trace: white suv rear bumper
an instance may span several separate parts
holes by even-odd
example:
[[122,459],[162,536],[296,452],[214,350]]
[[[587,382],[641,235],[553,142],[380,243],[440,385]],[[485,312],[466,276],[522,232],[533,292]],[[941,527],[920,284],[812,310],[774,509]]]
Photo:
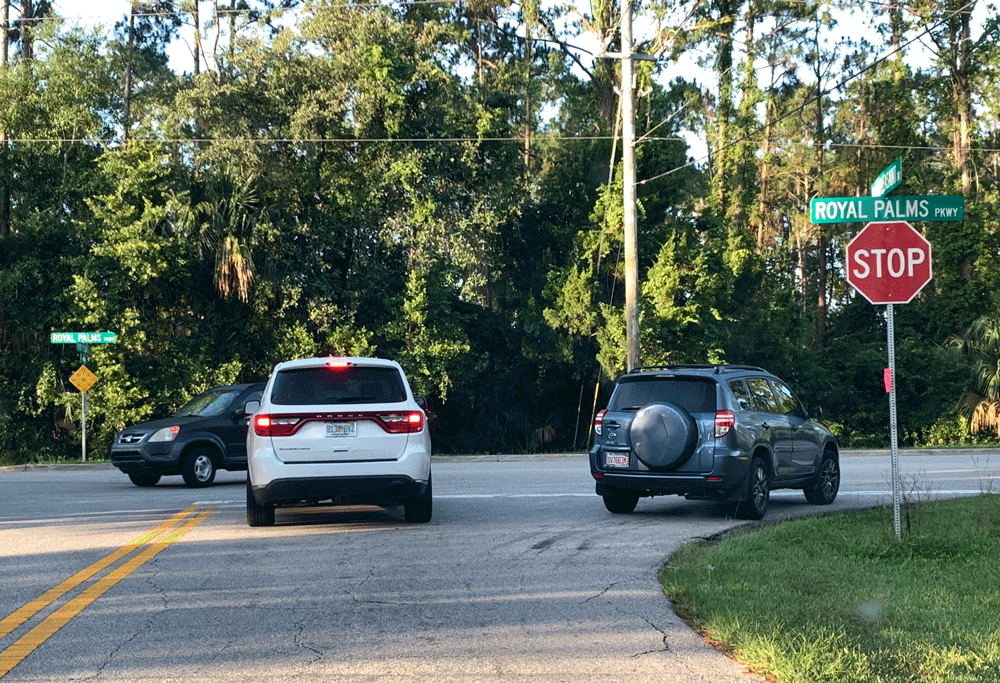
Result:
[[[288,463],[281,461],[269,445],[258,445],[248,452],[248,470],[251,486],[254,490],[270,488],[275,482],[290,482],[296,480],[314,481],[327,479],[340,480],[349,478],[366,479],[379,479],[395,477],[405,478],[424,485],[430,477],[431,463],[430,449],[424,444],[422,439],[411,439],[401,457],[394,460],[374,461]],[[262,438],[262,442],[270,441]]]

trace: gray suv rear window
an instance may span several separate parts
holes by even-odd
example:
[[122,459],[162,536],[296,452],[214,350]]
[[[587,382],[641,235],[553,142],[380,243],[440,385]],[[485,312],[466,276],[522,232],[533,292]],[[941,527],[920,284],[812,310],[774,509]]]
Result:
[[609,412],[640,408],[650,403],[664,401],[673,403],[692,413],[716,412],[716,383],[710,380],[649,377],[624,381],[620,381],[608,405]]
[[349,366],[345,368],[317,367],[287,369],[276,376],[270,400],[274,404],[283,405],[356,404],[396,403],[406,401],[406,394],[399,372],[393,367],[361,367]]

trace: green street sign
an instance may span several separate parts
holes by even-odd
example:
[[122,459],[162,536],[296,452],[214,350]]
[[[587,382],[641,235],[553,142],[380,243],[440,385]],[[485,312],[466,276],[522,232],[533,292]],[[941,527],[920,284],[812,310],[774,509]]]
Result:
[[901,158],[898,158],[878,176],[871,186],[871,197],[883,197],[898,186],[902,180],[902,175]]
[[964,217],[964,198],[958,194],[937,196],[852,197],[812,199],[810,206],[810,219],[813,224],[854,222],[929,221],[961,221]]
[[54,332],[50,334],[50,342],[54,344],[87,344],[114,343],[118,340],[115,332]]

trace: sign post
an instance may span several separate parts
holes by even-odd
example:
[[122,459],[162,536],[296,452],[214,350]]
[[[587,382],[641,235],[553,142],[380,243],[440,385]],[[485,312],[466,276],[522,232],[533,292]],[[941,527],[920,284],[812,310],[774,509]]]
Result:
[[900,518],[901,488],[898,457],[898,434],[896,398],[894,331],[894,304],[910,302],[932,278],[932,249],[930,243],[906,221],[869,223],[851,240],[846,249],[847,268],[846,279],[864,297],[874,305],[886,304],[889,368],[884,378],[889,397],[894,520],[896,540],[901,540]]
[[88,398],[87,393],[99,379],[84,365],[87,361],[90,344],[101,343],[114,343],[118,340],[115,332],[52,332],[50,336],[50,343],[57,344],[76,344],[81,360],[81,366],[69,377],[70,381],[81,393],[81,422],[82,432],[81,455],[83,462],[87,460],[86,434]]

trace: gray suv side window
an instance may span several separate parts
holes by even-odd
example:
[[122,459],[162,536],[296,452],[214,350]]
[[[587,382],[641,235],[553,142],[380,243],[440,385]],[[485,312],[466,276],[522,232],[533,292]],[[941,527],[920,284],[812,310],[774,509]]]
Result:
[[753,410],[752,398],[743,381],[741,380],[732,380],[728,383],[738,406],[741,410]]
[[807,418],[805,412],[798,400],[787,386],[779,381],[773,380],[771,381],[778,404],[778,409],[781,414],[788,415],[794,415],[803,419]]
[[753,396],[756,409],[760,411],[765,412],[780,414],[777,402],[775,399],[770,386],[765,378],[758,377],[756,378],[748,378],[747,383]]

